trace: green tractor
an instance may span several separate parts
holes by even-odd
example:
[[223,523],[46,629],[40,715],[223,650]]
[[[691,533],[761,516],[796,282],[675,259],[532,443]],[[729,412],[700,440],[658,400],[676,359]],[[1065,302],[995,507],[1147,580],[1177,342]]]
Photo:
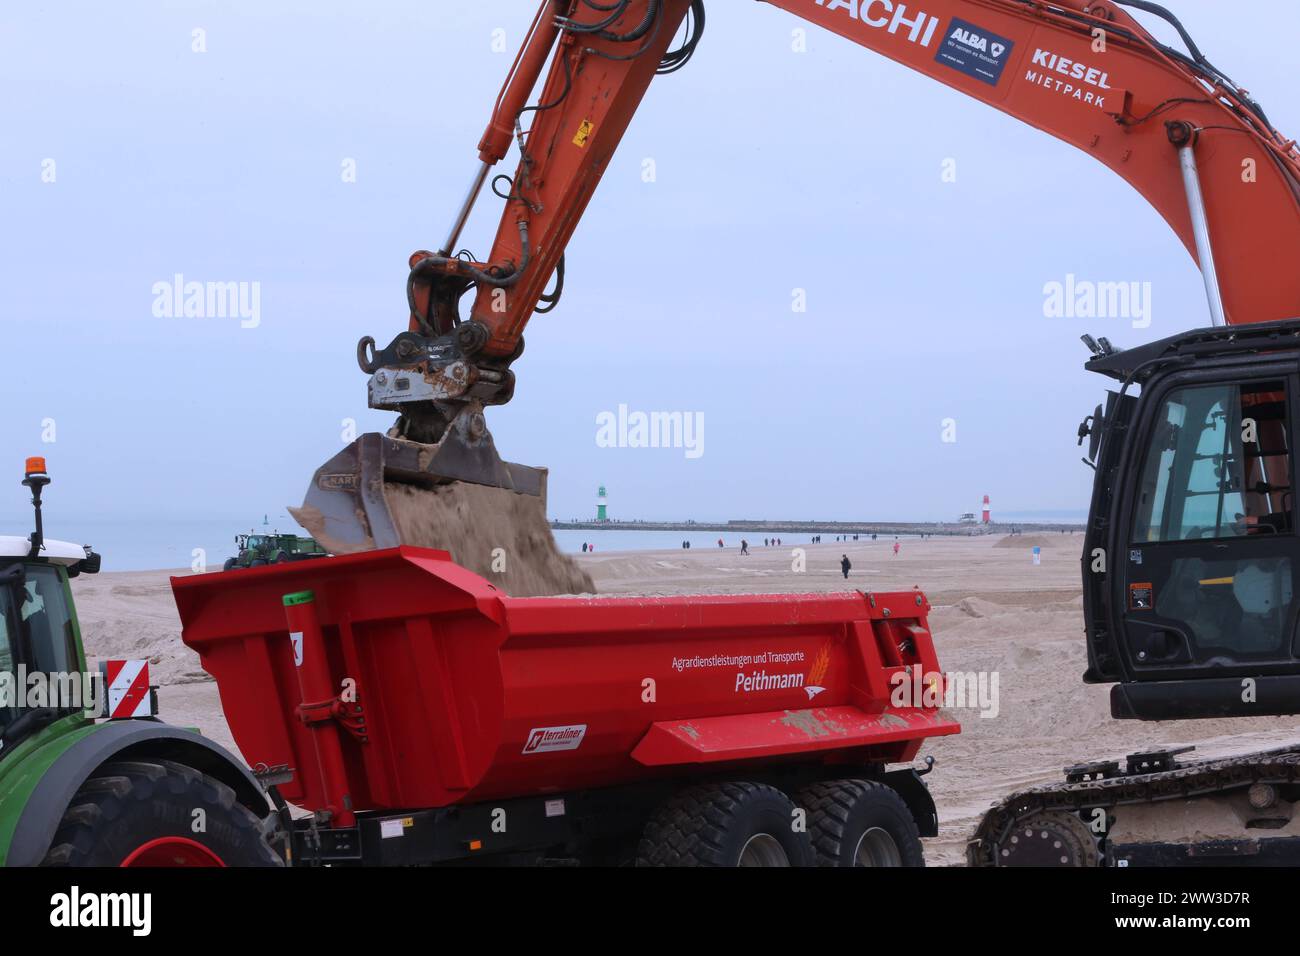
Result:
[[93,674],[88,671],[70,584],[71,577],[99,572],[101,560],[90,548],[44,538],[41,515],[41,491],[50,481],[43,458],[30,458],[23,484],[31,489],[36,531],[29,536],[0,536],[0,863],[11,866],[177,866],[282,865],[283,861],[267,840],[275,819],[259,781],[229,751],[193,732],[161,723],[156,718],[156,693],[148,685],[148,661],[107,661]]
[[312,538],[290,534],[260,534],[252,532],[235,536],[235,541],[238,551],[237,556],[227,559],[223,569],[228,571],[240,568],[256,567],[293,561],[297,561],[328,556],[328,552]]

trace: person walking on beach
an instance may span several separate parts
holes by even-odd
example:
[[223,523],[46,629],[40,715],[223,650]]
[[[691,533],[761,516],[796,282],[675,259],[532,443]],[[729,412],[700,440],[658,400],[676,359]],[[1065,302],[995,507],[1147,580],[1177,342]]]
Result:
[[896,540],[893,546],[893,552],[895,556],[899,555],[901,544]]
[[745,555],[749,555],[747,540],[741,539],[741,545],[740,554]]
[[841,562],[841,569],[844,577],[847,581],[852,565],[846,554],[843,554]]

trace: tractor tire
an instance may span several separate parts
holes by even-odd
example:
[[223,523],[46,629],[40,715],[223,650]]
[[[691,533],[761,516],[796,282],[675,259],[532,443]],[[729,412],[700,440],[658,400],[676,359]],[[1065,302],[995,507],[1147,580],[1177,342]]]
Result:
[[232,557],[226,560],[223,565],[223,571],[230,571],[240,566],[237,559]]
[[[132,866],[177,867],[221,866],[264,867],[284,866],[282,859],[268,843],[261,822],[248,808],[238,802],[232,788],[192,768],[168,760],[107,762],[79,788],[65,813],[42,865],[111,867]],[[201,832],[193,832],[200,809],[204,825]]]
[[808,812],[808,831],[819,867],[921,867],[925,866],[923,848],[916,822],[908,806],[895,790],[881,783],[864,780],[845,779],[820,783],[807,787],[796,796],[796,802]]
[[258,567],[267,566],[268,562],[264,559],[258,558],[259,559],[254,559],[250,562],[249,567]]
[[277,564],[281,564],[286,563],[291,560],[290,556],[286,553],[279,551],[274,558],[272,563]]
[[636,865],[665,867],[812,866],[816,861],[807,833],[795,830],[795,807],[790,798],[774,787],[746,781],[688,787],[674,796],[653,814],[643,833],[637,852]]

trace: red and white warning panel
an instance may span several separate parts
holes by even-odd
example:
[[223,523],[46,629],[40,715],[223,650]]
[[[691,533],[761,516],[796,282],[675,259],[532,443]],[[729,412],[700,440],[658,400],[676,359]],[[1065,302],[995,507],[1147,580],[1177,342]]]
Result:
[[149,662],[145,660],[109,660],[101,663],[106,693],[106,708],[102,714],[111,719],[128,719],[154,716],[157,710],[155,698],[149,683]]

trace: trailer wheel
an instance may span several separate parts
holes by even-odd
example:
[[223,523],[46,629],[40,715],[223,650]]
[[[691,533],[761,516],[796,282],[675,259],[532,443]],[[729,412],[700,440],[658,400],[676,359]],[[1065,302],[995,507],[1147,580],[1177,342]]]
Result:
[[[192,768],[170,761],[116,761],[105,764],[80,787],[65,813],[42,865],[48,866],[149,867],[280,866],[284,863],[266,841],[259,819],[238,801],[232,788]],[[195,833],[195,823],[201,819],[204,827]]]
[[745,782],[733,782],[691,787],[679,792],[653,814],[645,829],[637,853],[636,866],[777,867],[813,865],[814,858],[807,832],[795,832],[795,806],[785,794],[771,786]]
[[819,867],[920,867],[925,865],[922,845],[917,825],[908,806],[895,790],[878,782],[851,779],[826,782],[809,786],[798,794],[796,800],[808,813],[808,829]]

